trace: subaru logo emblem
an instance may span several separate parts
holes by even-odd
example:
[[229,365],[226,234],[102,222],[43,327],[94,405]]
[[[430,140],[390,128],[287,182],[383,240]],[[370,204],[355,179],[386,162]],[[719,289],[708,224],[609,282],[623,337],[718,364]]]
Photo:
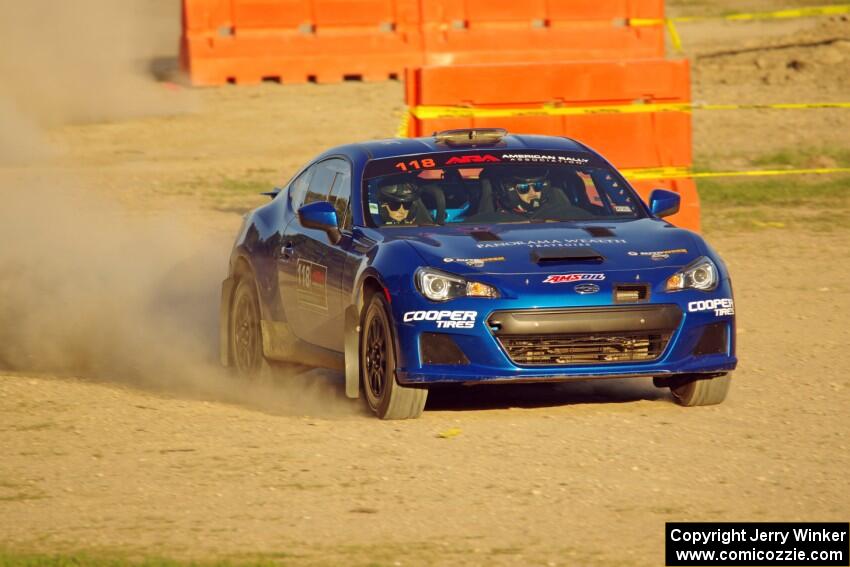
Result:
[[600,289],[599,285],[593,284],[581,284],[575,286],[574,289],[577,293],[582,294],[590,294],[597,293]]

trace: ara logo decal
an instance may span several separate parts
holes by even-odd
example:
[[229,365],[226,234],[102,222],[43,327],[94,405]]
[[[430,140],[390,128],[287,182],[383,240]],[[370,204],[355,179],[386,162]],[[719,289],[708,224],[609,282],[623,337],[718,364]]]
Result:
[[478,313],[474,311],[452,311],[446,310],[442,311],[432,310],[428,311],[412,311],[404,313],[403,321],[407,323],[411,322],[428,321],[432,321],[436,323],[437,328],[446,329],[446,328],[469,329],[473,328]]
[[296,274],[297,276],[297,282],[296,293],[298,301],[304,306],[325,310],[327,309],[327,267],[319,264],[302,259],[298,259]]
[[718,299],[711,299],[688,302],[688,312],[714,311],[715,316],[730,316],[735,314],[733,298],[720,298]]
[[576,282],[583,281],[601,281],[605,279],[605,274],[595,273],[576,273],[572,274],[557,274],[549,275],[542,283],[551,283],[555,284]]
[[445,165],[470,164],[474,164],[495,162],[499,162],[502,160],[492,155],[486,154],[484,155],[474,155],[454,156],[447,160]]

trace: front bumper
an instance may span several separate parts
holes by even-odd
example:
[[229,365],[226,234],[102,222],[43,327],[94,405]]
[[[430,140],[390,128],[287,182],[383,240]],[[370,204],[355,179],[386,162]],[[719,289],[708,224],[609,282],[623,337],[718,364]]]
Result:
[[[698,299],[732,297],[727,281],[711,295],[700,292],[682,292],[655,296],[655,301],[632,305],[588,304],[566,307],[559,305],[530,305],[513,300],[459,300],[442,313],[477,313],[472,328],[437,327],[438,323],[426,319],[415,321],[406,308],[395,312],[400,364],[395,374],[399,383],[410,385],[454,383],[565,381],[605,378],[671,376],[679,374],[724,374],[736,368],[734,315],[710,310],[690,311],[688,306]],[[451,358],[463,361],[450,364],[434,363],[433,353],[422,354],[422,334],[449,336],[464,356]],[[446,321],[465,319],[462,315],[442,315]],[[712,348],[705,349],[709,332],[715,337]],[[415,307],[420,310],[424,307],[434,311],[433,304]]]

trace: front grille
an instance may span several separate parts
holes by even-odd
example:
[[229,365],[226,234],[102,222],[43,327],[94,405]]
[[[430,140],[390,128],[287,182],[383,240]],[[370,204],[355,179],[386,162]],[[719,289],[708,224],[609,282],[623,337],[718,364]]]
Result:
[[489,316],[487,322],[491,331],[511,360],[519,366],[568,365],[647,362],[658,359],[663,353],[676,330],[680,325],[683,314],[676,304],[645,304],[553,309],[533,309],[513,311],[496,311]]
[[498,335],[497,338],[508,355],[515,364],[525,366],[615,363],[652,361],[660,357],[671,337],[671,333],[654,331],[632,332],[579,333],[571,334],[521,335]]

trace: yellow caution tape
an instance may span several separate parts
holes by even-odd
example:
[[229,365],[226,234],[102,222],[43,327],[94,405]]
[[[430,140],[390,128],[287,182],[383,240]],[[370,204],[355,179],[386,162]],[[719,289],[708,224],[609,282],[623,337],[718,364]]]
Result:
[[663,167],[659,168],[624,169],[620,171],[625,178],[633,180],[692,178],[733,177],[746,176],[768,176],[789,175],[810,174],[814,175],[821,174],[850,173],[850,167],[821,168],[799,169],[737,171],[716,172],[712,171],[697,172],[684,167]]
[[665,26],[667,30],[670,35],[671,42],[674,48],[677,53],[682,53],[682,45],[681,38],[675,25],[673,21],[668,18],[665,22]]
[[668,18],[629,18],[629,25],[638,27],[643,26],[653,26],[664,25],[670,34],[671,42],[677,52],[682,52],[682,45],[680,36],[675,26],[676,23],[686,23],[721,19],[729,21],[749,21],[773,19],[786,19],[845,14],[850,13],[850,4],[841,4],[816,7],[808,7],[765,12],[737,13],[719,16],[692,16]]
[[408,129],[410,117],[410,112],[404,112],[396,133],[396,138],[404,138],[408,137]]
[[721,19],[731,21],[746,21],[770,19],[787,19],[831,15],[837,15],[850,13],[850,4],[838,4],[815,7],[807,7],[764,12],[738,13],[716,16],[690,16],[667,18],[631,18],[628,23],[632,26],[648,26],[663,25],[668,22],[683,23]]
[[[528,108],[479,108],[455,106],[417,106],[410,109],[409,114],[419,119],[474,118],[498,118],[532,116],[560,116],[575,115],[621,113],[689,112],[693,110],[779,109],[850,108],[850,102],[824,102],[820,103],[736,104],[676,103],[656,103],[616,105],[600,105],[576,107],[548,105]],[[404,121],[399,129],[406,131],[408,122]]]

